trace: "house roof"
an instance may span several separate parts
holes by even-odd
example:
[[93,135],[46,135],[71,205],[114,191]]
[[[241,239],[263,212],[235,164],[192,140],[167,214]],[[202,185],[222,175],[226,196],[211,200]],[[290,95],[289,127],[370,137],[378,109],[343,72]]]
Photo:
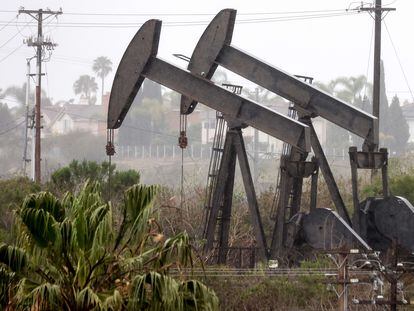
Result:
[[105,114],[104,109],[102,105],[84,105],[66,104],[62,106],[47,106],[42,108],[42,112],[48,120],[48,127],[52,126],[55,122],[59,120],[65,115],[69,116],[73,121],[77,121],[79,122],[84,121],[88,121],[92,120],[101,121],[105,122]]
[[54,123],[61,112],[63,108],[59,106],[46,106],[42,107],[42,114],[46,119],[46,124],[49,125]]
[[105,119],[103,106],[99,105],[80,105],[68,104],[62,107],[63,111],[62,115],[66,114],[71,117],[72,120],[77,121],[100,120],[104,121]]

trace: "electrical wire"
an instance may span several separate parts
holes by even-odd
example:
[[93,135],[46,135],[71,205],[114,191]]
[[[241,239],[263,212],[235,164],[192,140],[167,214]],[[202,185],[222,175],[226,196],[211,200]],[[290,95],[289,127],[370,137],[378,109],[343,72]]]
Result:
[[0,28],[0,32],[1,31],[6,27],[12,23],[13,21],[17,19],[17,17],[14,17],[14,18],[9,21],[9,22],[4,25],[2,25],[4,26]]
[[372,44],[374,33],[374,22],[372,22],[371,36],[370,41],[368,57],[366,73],[366,75],[365,75],[367,79],[365,84],[364,87],[364,97],[365,99],[367,88],[368,80],[368,76],[370,64],[372,48]]
[[410,86],[405,72],[400,58],[397,52],[397,50],[395,46],[388,28],[386,23],[384,20],[384,24],[389,38],[394,51],[395,55],[397,59],[401,70],[409,91],[414,104],[414,98],[413,93]]
[[3,131],[1,133],[0,131],[0,136],[1,136],[8,133],[9,132],[17,128],[24,123],[25,123],[25,120],[22,121],[11,128]]
[[5,42],[1,45],[0,44],[0,48],[2,48],[6,45],[17,36],[22,33],[20,31],[27,27],[28,26],[30,22],[28,22],[26,23],[25,24],[21,30],[18,29],[18,32],[15,34]]
[[24,43],[22,44],[16,48],[11,52],[1,59],[0,58],[0,63],[2,62],[12,55],[18,50],[22,47],[23,47]]
[[[341,13],[327,14],[299,15],[293,16],[274,17],[264,18],[244,19],[236,20],[236,24],[266,23],[271,22],[291,21],[304,20],[326,18],[333,17],[348,16],[352,15],[359,14],[359,12],[349,12],[345,11]],[[110,28],[114,29],[121,28],[135,28],[143,25],[143,23],[131,23],[119,22],[115,23],[101,22],[64,22],[52,24],[58,28],[62,27],[65,28]],[[187,26],[199,26],[208,25],[211,21],[173,21],[169,22],[164,22],[163,25],[164,27]],[[5,22],[0,20],[0,25]]]
[[[155,13],[157,12],[151,13],[112,13],[96,12],[92,13],[76,12],[65,12],[64,15],[85,16],[145,16],[204,16],[214,16],[218,13]],[[343,9],[331,9],[329,10],[319,10],[297,11],[293,11],[271,12],[249,12],[245,13],[241,12],[237,15],[247,15],[245,16],[254,15],[272,15],[295,14],[315,13],[332,12],[340,12],[345,10]]]

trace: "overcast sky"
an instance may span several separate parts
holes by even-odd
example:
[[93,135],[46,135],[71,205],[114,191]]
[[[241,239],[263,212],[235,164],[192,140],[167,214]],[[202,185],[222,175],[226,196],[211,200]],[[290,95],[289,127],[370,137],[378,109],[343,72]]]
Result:
[[[32,49],[22,44],[23,39],[37,32],[35,25],[24,25],[32,19],[22,14],[14,21],[19,6],[29,9],[49,8],[55,10],[62,8],[63,14],[57,20],[46,20],[45,33],[58,44],[50,60],[45,67],[47,74],[43,81],[43,87],[55,101],[74,98],[73,83],[82,74],[92,74],[92,60],[99,56],[108,56],[114,63],[114,73],[126,47],[138,28],[134,23],[142,23],[151,18],[160,18],[164,24],[162,31],[158,55],[182,67],[187,64],[171,56],[174,52],[190,56],[207,23],[223,8],[233,8],[238,10],[232,44],[290,73],[312,76],[317,80],[326,82],[339,76],[366,75],[372,80],[372,54],[369,61],[370,41],[372,37],[373,19],[366,13],[345,14],[345,9],[357,7],[361,3],[342,0],[268,0],[242,1],[210,0],[206,1],[186,0],[117,1],[101,0],[50,0],[46,1],[32,0],[19,1],[13,0],[1,0],[0,8],[0,88],[4,89],[12,85],[22,85],[25,80],[26,70],[25,59],[35,54]],[[383,5],[395,6],[398,11],[387,14],[385,20],[410,86],[414,88],[414,41],[413,37],[414,21],[412,14],[414,7],[414,0],[383,0]],[[401,100],[413,101],[387,32],[383,25],[382,46],[382,57],[385,63],[386,86],[389,98],[397,93]],[[131,23],[130,27],[105,27],[114,23]],[[113,73],[106,80],[106,91],[111,88]],[[79,13],[114,13],[119,15],[83,15]],[[239,78],[231,77],[234,83],[246,83]],[[339,15],[320,18],[320,14]],[[85,27],[78,23],[90,23]],[[93,27],[98,23],[103,27]],[[191,25],[190,21],[199,22]],[[8,26],[2,27],[11,20]]]

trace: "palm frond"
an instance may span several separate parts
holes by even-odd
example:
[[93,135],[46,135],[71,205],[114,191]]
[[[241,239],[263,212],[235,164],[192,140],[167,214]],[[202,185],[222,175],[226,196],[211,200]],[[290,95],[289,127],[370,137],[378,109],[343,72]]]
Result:
[[132,289],[128,304],[128,310],[182,310],[182,299],[179,293],[179,284],[171,277],[154,272],[150,272],[146,274],[137,276],[133,281]]
[[15,246],[8,245],[1,242],[0,247],[0,262],[8,266],[11,270],[15,272],[19,272],[24,269],[27,265],[27,256],[25,250],[22,249]]
[[8,303],[10,299],[9,294],[12,287],[12,283],[15,276],[15,273],[10,271],[4,267],[0,266],[0,308],[5,308],[5,307]]
[[43,248],[48,246],[49,244],[53,244],[57,236],[56,224],[55,218],[47,211],[43,209],[27,208],[22,208],[18,213],[23,223],[27,228],[31,234],[30,237],[36,242],[38,246]]
[[89,287],[85,287],[85,288],[76,294],[76,300],[77,308],[80,310],[92,310],[96,308],[97,310],[101,309],[102,304],[101,301],[96,293]]
[[219,302],[218,298],[215,293],[202,283],[196,280],[189,280],[181,283],[179,287],[179,290],[183,298],[184,309],[189,311],[192,310],[200,310],[211,311],[219,309]]
[[55,284],[48,283],[44,283],[34,288],[30,294],[32,298],[32,302],[33,306],[35,306],[40,310],[59,310],[62,303],[61,289],[59,285]]
[[110,310],[120,310],[124,309],[122,307],[124,302],[121,293],[117,290],[116,289],[109,295],[98,295],[100,296],[104,296],[100,298],[103,302],[102,305],[102,309],[103,311]]
[[152,185],[148,186],[146,185],[138,184],[131,187],[125,191],[124,202],[127,209],[127,213],[129,218],[132,222],[137,218],[144,209],[148,208],[153,201],[158,189],[157,185]]
[[32,194],[26,197],[23,203],[22,209],[32,208],[30,209],[41,209],[46,211],[53,216],[55,220],[59,222],[62,221],[65,215],[65,212],[60,201],[52,194],[49,192],[39,192],[41,193]]
[[189,265],[193,266],[192,248],[188,234],[184,231],[172,237],[167,239],[162,246],[159,253],[160,254],[157,268],[163,268],[163,266],[167,266],[172,263],[176,263],[184,267]]

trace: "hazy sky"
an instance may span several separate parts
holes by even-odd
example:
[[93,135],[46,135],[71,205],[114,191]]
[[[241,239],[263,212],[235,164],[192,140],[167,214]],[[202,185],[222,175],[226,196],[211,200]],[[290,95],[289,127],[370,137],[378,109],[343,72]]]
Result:
[[[127,45],[138,29],[136,25],[152,18],[162,19],[164,24],[162,31],[158,55],[182,67],[187,64],[171,56],[174,52],[190,56],[207,23],[223,8],[237,8],[238,14],[232,44],[290,73],[313,76],[317,80],[325,82],[337,77],[366,74],[372,79],[372,55],[368,66],[369,52],[374,20],[366,13],[352,14],[332,10],[343,10],[357,6],[360,2],[340,0],[271,0],[240,1],[210,0],[206,1],[170,0],[132,1],[82,0],[50,0],[46,1],[32,0],[19,1],[11,0],[1,0],[0,5],[0,88],[4,89],[13,84],[21,85],[25,80],[26,69],[25,59],[33,55],[33,49],[26,46],[19,47],[24,39],[36,33],[35,25],[25,25],[31,19],[23,14],[3,29],[3,25],[14,18],[18,9],[21,5],[27,9],[49,8],[55,10],[61,7],[64,14],[58,17],[58,26],[55,20],[45,22],[45,31],[58,45],[45,69],[47,75],[43,81],[43,87],[54,100],[74,98],[73,83],[82,74],[94,75],[91,68],[93,59],[99,56],[108,56],[114,63],[114,72]],[[414,46],[413,37],[414,21],[412,14],[414,7],[414,0],[383,0],[383,4],[398,8],[396,12],[391,12],[385,20],[410,85],[414,89]],[[387,92],[390,97],[397,93],[402,101],[406,99],[412,101],[410,94],[386,30],[383,25],[382,46],[382,55],[385,65]],[[130,23],[131,27],[93,27],[98,23],[102,26]],[[82,15],[78,13],[115,13],[119,15]],[[111,88],[113,73],[106,80],[106,91]],[[233,83],[246,83],[240,78],[232,77]],[[342,15],[319,18],[320,14],[335,14]],[[322,11],[311,13],[297,13],[300,11]],[[196,21],[199,25],[191,25],[190,21]],[[78,23],[88,23],[86,28]],[[313,18],[303,19],[304,14]]]

